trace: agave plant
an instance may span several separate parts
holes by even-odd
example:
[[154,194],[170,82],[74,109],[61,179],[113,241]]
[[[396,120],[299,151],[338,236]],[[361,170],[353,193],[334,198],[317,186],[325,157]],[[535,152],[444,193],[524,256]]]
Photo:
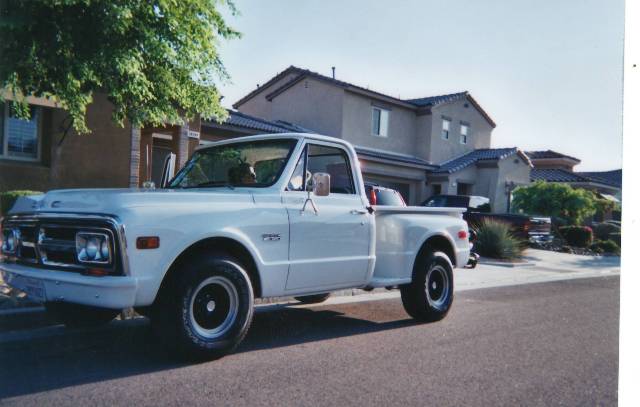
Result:
[[502,259],[513,259],[519,257],[522,253],[525,247],[524,242],[513,235],[508,224],[494,220],[485,220],[479,224],[476,230],[477,236],[476,240],[474,244],[474,249],[483,257]]

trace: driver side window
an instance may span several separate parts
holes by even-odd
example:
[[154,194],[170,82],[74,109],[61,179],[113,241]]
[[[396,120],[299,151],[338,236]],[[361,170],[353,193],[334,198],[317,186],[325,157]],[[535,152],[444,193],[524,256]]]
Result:
[[343,150],[339,148],[309,144],[307,145],[296,166],[293,174],[288,186],[288,190],[293,191],[304,191],[303,185],[310,182],[312,175],[319,172],[330,174],[330,192],[340,194],[355,194],[355,185],[347,154]]

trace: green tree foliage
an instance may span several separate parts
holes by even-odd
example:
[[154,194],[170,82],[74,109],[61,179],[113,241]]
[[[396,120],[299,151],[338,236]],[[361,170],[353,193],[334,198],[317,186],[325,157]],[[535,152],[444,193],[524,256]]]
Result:
[[0,0],[0,87],[18,100],[12,105],[19,117],[29,118],[29,111],[23,95],[55,98],[69,113],[74,129],[81,133],[89,132],[85,122],[86,109],[95,92],[105,93],[116,108],[112,119],[121,126],[126,118],[134,125],[171,123],[175,124],[199,114],[207,118],[224,119],[227,111],[220,106],[220,98],[215,85],[216,80],[228,81],[228,75],[218,53],[219,40],[238,38],[241,34],[228,26],[219,10],[225,6],[235,15],[236,10],[231,0],[42,0],[35,1]]
[[512,204],[514,208],[525,213],[536,215],[550,216],[560,218],[569,224],[574,225],[579,225],[586,219],[592,216],[596,213],[598,200],[593,192],[579,188],[573,188],[567,184],[559,183],[550,183],[538,181],[533,184],[525,187],[519,187],[513,193],[513,199]]

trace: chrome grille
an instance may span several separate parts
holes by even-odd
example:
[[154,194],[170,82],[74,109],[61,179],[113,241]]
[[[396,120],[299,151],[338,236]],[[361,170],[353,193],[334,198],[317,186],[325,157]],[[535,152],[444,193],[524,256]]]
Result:
[[[14,216],[4,220],[2,227],[17,229],[19,233],[19,241],[18,248],[15,254],[11,255],[4,254],[6,259],[13,262],[69,271],[84,272],[88,267],[105,269],[111,274],[123,274],[123,265],[117,224],[107,219],[84,219],[25,217]],[[110,250],[114,255],[110,263],[85,265],[77,259],[76,250],[76,232],[97,232],[106,234],[109,238]]]

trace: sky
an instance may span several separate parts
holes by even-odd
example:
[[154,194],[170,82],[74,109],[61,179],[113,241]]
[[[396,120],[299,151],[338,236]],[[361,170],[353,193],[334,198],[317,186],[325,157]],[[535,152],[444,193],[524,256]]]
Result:
[[620,0],[505,1],[484,0],[416,1],[344,0],[305,1],[297,0],[235,0],[240,16],[227,16],[228,23],[243,34],[242,39],[221,42],[221,57],[231,77],[231,82],[219,84],[226,108],[288,66],[293,65],[331,76],[331,67],[335,65],[338,79],[400,98],[415,98],[468,90],[498,125],[492,133],[492,147],[518,147],[525,150],[554,150],[583,160],[576,170],[593,171],[621,168],[622,163],[622,75],[624,20],[624,3]]

